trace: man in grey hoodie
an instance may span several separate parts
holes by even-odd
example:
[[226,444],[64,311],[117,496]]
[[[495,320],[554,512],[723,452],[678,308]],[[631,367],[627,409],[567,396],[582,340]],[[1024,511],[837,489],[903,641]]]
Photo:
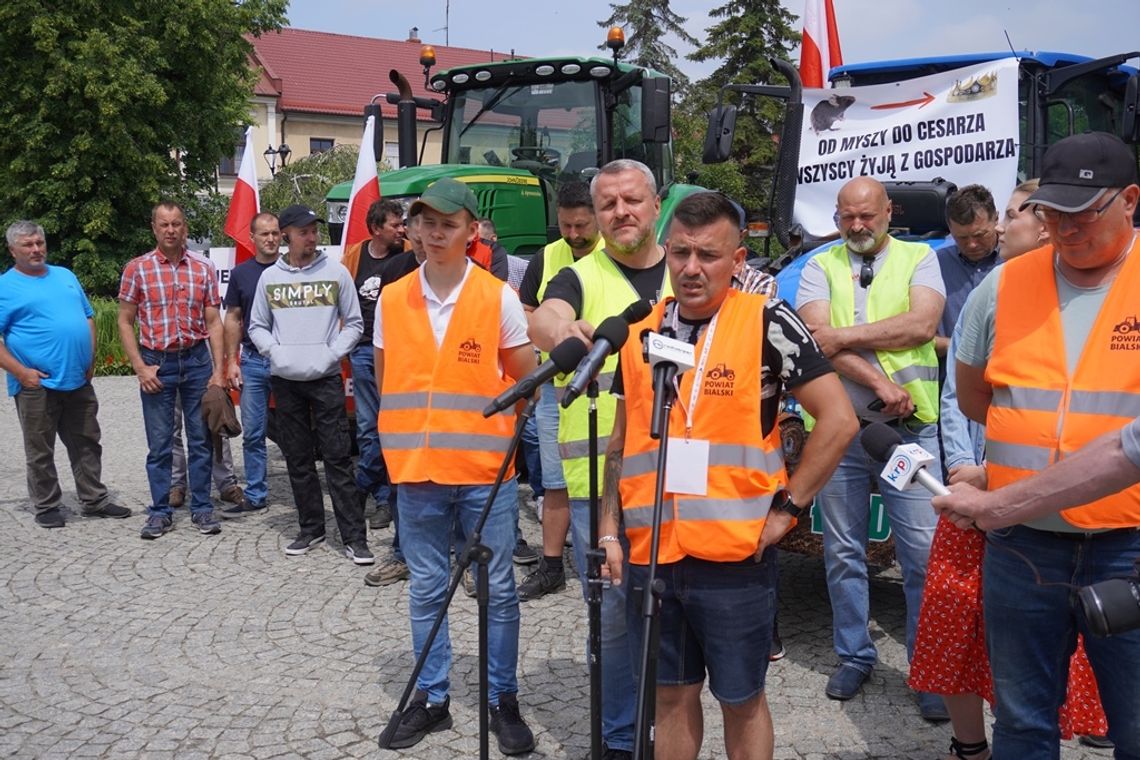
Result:
[[347,270],[318,250],[318,216],[306,206],[292,205],[279,214],[279,223],[289,252],[261,275],[250,314],[249,337],[261,354],[270,360],[271,386],[276,403],[279,444],[285,456],[290,482],[297,507],[300,530],[296,540],[284,549],[287,555],[301,555],[325,540],[325,513],[312,442],[314,433],[321,450],[328,487],[346,555],[357,564],[372,564],[375,558],[367,546],[362,504],[358,496],[351,465],[351,442],[340,370],[341,362],[362,335],[362,318],[353,280]]

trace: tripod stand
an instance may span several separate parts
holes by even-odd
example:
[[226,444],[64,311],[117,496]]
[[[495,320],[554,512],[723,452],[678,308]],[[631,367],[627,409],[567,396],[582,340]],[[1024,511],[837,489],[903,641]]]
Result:
[[482,532],[510,465],[513,461],[527,420],[532,416],[536,401],[532,398],[519,416],[509,446],[478,520],[457,560],[445,597],[419,655],[397,707],[377,741],[382,749],[390,749],[403,712],[415,690],[416,682],[426,663],[427,658],[465,571],[473,561],[478,565],[476,593],[478,607],[479,721],[480,759],[485,760],[489,757],[489,740],[488,616],[489,596],[488,567],[494,555],[493,550],[482,543]]

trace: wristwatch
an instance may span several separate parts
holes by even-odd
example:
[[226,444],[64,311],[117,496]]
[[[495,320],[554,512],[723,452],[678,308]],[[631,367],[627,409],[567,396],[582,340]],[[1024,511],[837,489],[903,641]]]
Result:
[[801,518],[808,509],[804,507],[798,506],[793,502],[789,492],[785,489],[780,489],[773,497],[771,508],[788,514],[797,519]]

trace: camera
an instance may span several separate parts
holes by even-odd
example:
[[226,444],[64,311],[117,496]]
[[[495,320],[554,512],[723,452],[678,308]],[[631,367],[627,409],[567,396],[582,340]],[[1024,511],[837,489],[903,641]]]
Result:
[[1110,579],[1079,589],[1078,597],[1090,630],[1094,635],[1103,637],[1126,632],[1140,627],[1140,559],[1137,559],[1133,573],[1130,577]]

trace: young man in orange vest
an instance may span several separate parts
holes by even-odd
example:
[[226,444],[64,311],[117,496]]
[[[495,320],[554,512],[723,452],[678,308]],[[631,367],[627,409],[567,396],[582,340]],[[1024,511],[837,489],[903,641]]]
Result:
[[[1044,223],[1051,243],[1006,263],[979,285],[967,306],[956,356],[959,406],[969,418],[985,423],[988,488],[1000,489],[1030,477],[1105,434],[1118,432],[1140,414],[1140,354],[1135,327],[1140,294],[1140,242],[1131,222],[1140,197],[1135,153],[1115,135],[1095,132],[1066,137],[1045,151],[1040,188],[1025,201]],[[1134,485],[1110,496],[1094,498],[1092,482],[1082,505],[989,532],[983,568],[983,592],[986,635],[995,688],[993,757],[1057,757],[1059,742],[1057,710],[1065,696],[1066,670],[1080,632],[1095,675],[1117,758],[1140,758],[1140,629],[1105,638],[1089,635],[1088,625],[1073,603],[1073,587],[1129,574],[1140,551],[1140,486]]]
[[[453,520],[458,520],[466,536],[473,533],[513,435],[515,416],[512,410],[484,418],[481,411],[500,393],[537,366],[521,304],[511,287],[467,260],[466,245],[478,232],[476,197],[466,185],[448,177],[434,182],[409,209],[418,222],[427,258],[418,272],[386,287],[381,294],[374,332],[376,378],[382,400],[378,426],[391,479],[399,487],[400,539],[410,573],[409,604],[414,647],[418,657],[447,592]],[[490,724],[503,754],[522,754],[534,748],[534,736],[520,715],[517,697],[519,610],[511,559],[516,540],[517,484],[509,469],[481,533],[482,542],[494,552],[489,568],[489,672]],[[449,689],[450,644],[446,625],[435,640],[417,683],[417,694],[389,739],[392,748],[411,747],[431,732],[450,728]]]
[[[675,297],[657,305],[647,320],[631,327],[631,336],[665,329],[694,344],[697,366],[679,378],[679,394],[670,417],[671,459],[688,485],[676,483],[668,472],[656,576],[665,582],[661,601],[654,753],[658,760],[695,760],[703,738],[700,694],[707,671],[711,690],[722,706],[727,756],[735,760],[772,758],[774,739],[764,688],[776,598],[776,570],[773,546],[788,531],[835,468],[858,428],[854,412],[831,366],[796,313],[783,301],[730,289],[734,270],[743,262],[737,211],[724,195],[710,192],[687,196],[676,208],[665,253]],[[648,433],[654,402],[652,370],[643,360],[641,343],[635,337],[624,345],[612,391],[620,397],[614,429],[607,447],[599,543],[607,552],[606,573],[622,584],[622,547],[616,537],[621,519],[630,544],[629,585],[644,588],[648,578],[658,444]],[[785,473],[777,417],[782,386],[790,390],[818,421],[794,476]],[[627,607],[630,633],[640,653],[642,628],[640,594],[633,593]]]

